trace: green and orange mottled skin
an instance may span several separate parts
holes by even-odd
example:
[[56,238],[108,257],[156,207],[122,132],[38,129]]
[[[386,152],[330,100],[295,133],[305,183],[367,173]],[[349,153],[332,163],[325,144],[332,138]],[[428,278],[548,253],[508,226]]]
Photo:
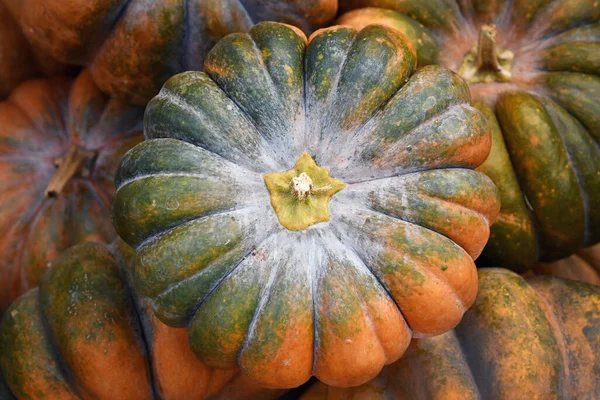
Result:
[[330,387],[319,382],[303,396],[301,400],[382,399],[519,399],[523,398],[564,399],[598,398],[600,391],[597,383],[600,378],[600,287],[576,281],[547,276],[525,279],[503,268],[479,270],[480,288],[476,302],[454,330],[433,338],[414,340],[401,360],[385,368],[377,378],[360,387],[344,389]]
[[33,289],[17,299],[6,312],[0,324],[0,370],[5,381],[7,393],[19,399],[97,399],[101,400],[124,399],[162,399],[166,400],[209,399],[275,399],[282,391],[266,390],[234,370],[216,370],[205,365],[197,359],[187,343],[187,329],[166,327],[131,293],[126,277],[130,275],[128,263],[133,257],[133,251],[120,240],[109,246],[98,243],[83,243],[66,250],[47,272],[39,289]]
[[232,32],[247,32],[255,23],[265,20],[272,20],[294,25],[309,33],[331,21],[337,12],[337,0],[160,0],[79,0],[73,1],[35,0],[4,0],[14,9],[24,33],[31,42],[57,59],[67,63],[88,66],[95,81],[103,91],[137,104],[144,105],[157,93],[164,82],[174,74],[185,71],[202,69],[204,58],[217,41]]
[[223,369],[240,368],[244,374],[270,388],[296,388],[314,375],[334,385],[349,386],[365,382],[403,354],[411,338],[436,335],[454,327],[476,296],[477,276],[473,261],[481,253],[499,209],[499,194],[489,178],[475,170],[487,157],[492,139],[482,114],[471,106],[468,87],[454,72],[432,65],[417,70],[415,48],[397,31],[376,25],[360,31],[337,26],[316,31],[309,41],[299,29],[278,23],[259,23],[247,33],[234,33],[221,40],[206,57],[204,72],[189,72],[173,76],[148,106],[145,116],[145,141],[126,153],[117,172],[113,220],[121,238],[136,249],[131,275],[134,286],[164,325],[187,329],[192,350],[208,366]]
[[[594,0],[527,1],[509,2],[504,1],[380,0],[340,0],[340,9],[347,12],[338,19],[338,23],[359,29],[369,24],[382,24],[398,30],[411,39],[416,49],[419,65],[439,64],[463,74],[470,83],[474,106],[486,115],[493,133],[492,149],[487,160],[477,169],[491,177],[502,195],[502,207],[498,220],[492,228],[489,242],[478,263],[483,266],[507,265],[521,272],[534,266],[537,261],[548,262],[568,256],[584,246],[590,246],[600,241],[600,108],[600,3]],[[500,55],[506,49],[514,56],[508,79],[498,77],[487,83],[473,78],[463,62],[478,44],[479,32],[491,24],[496,26],[495,42]],[[480,77],[490,72],[479,66]]]
[[55,76],[60,75],[66,72],[66,66],[62,65],[41,52],[39,49],[33,49],[28,42],[19,25],[11,13],[12,9],[11,4],[0,3],[0,100],[4,100],[9,95],[10,91],[26,80],[41,76]]
[[[119,158],[142,138],[141,128],[143,109],[106,96],[100,92],[87,71],[83,71],[75,81],[65,78],[28,81],[14,90],[9,98],[0,104],[0,174],[2,178],[0,185],[0,230],[4,233],[0,243],[3,259],[0,263],[0,310],[4,310],[18,295],[39,284],[48,263],[54,260],[61,251],[79,242],[88,240],[111,241],[116,235],[110,221],[110,206],[114,191],[113,180]],[[62,171],[60,165],[69,166],[69,154],[74,155],[78,162],[62,188],[50,185]]]

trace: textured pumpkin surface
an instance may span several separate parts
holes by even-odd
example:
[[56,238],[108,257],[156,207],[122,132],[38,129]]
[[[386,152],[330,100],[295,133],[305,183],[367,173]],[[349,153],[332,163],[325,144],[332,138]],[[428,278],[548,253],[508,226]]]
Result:
[[570,279],[574,279],[600,286],[600,244],[588,248],[582,249],[575,254],[566,258],[549,263],[537,263],[532,272],[538,274],[547,274]]
[[[38,285],[48,263],[57,257],[59,252],[76,243],[86,240],[112,241],[116,235],[110,221],[110,205],[114,191],[113,180],[119,158],[141,139],[143,108],[131,106],[102,94],[92,81],[88,72],[84,71],[75,81],[59,78],[28,81],[13,91],[8,99],[0,104],[0,233],[0,252],[4,255],[0,264],[0,310],[6,309],[12,300],[30,288]],[[58,175],[68,177],[63,188],[54,185]]]
[[123,243],[115,243],[111,247],[98,243],[83,243],[65,251],[47,272],[39,289],[33,289],[16,300],[7,311],[0,325],[0,368],[11,391],[19,399],[173,399],[178,400],[199,399],[274,399],[280,391],[263,389],[234,370],[221,371],[206,367],[195,357],[187,343],[187,330],[182,328],[168,328],[135,302],[124,278],[128,273],[124,266],[130,252]]
[[69,63],[89,66],[94,80],[103,91],[126,99],[137,104],[145,105],[159,90],[163,83],[170,77],[179,72],[191,70],[201,70],[206,54],[219,39],[232,32],[246,32],[256,23],[263,20],[273,20],[296,25],[308,33],[324,25],[335,17],[338,0],[83,0],[3,0],[17,10],[21,26],[30,41],[59,60]]
[[0,100],[3,100],[10,92],[14,88],[23,81],[43,74],[50,75],[57,75],[65,71],[65,67],[57,62],[44,55],[38,50],[32,50],[18,23],[12,16],[9,8],[0,1]]
[[[501,193],[502,209],[480,260],[486,266],[506,265],[520,272],[532,267],[537,260],[550,261],[565,257],[585,246],[590,246],[600,241],[600,92],[600,4],[597,0],[485,1],[393,0],[340,0],[340,9],[345,10],[361,7],[370,7],[351,11],[341,16],[338,23],[359,28],[374,23],[392,26],[407,35],[415,45],[420,65],[438,63],[458,72],[469,82],[474,101],[473,105],[485,114],[493,131],[493,144],[488,160],[479,168],[493,180]],[[480,40],[480,32],[490,28],[489,24],[495,24],[495,42],[498,50],[500,67],[511,75],[507,78],[499,72],[490,72],[489,63],[478,69],[482,73],[473,75],[474,49]],[[469,58],[471,65],[462,61]]]
[[595,399],[600,397],[600,287],[579,282],[548,276],[531,278],[526,281],[512,272],[502,269],[487,269],[479,271],[480,287],[476,301],[456,329],[436,337],[414,340],[401,360],[385,368],[377,378],[362,386],[345,389],[329,387],[321,383],[311,387],[301,400],[417,399]]
[[437,335],[455,326],[476,296],[477,277],[473,262],[483,247],[499,208],[497,190],[484,174],[473,171],[487,156],[491,138],[482,114],[470,106],[467,86],[452,72],[433,66],[416,71],[415,52],[403,35],[385,27],[370,27],[360,32],[336,26],[316,32],[309,44],[299,30],[278,23],[260,23],[247,34],[229,34],[208,55],[204,72],[187,72],[171,78],[148,106],[145,117],[145,141],[126,154],[118,168],[113,219],[121,237],[137,249],[132,280],[137,290],[150,301],[159,319],[171,326],[189,327],[189,341],[195,353],[206,364],[221,368],[240,367],[246,375],[269,387],[296,387],[315,375],[328,383],[344,386],[365,382],[403,354],[412,336]]

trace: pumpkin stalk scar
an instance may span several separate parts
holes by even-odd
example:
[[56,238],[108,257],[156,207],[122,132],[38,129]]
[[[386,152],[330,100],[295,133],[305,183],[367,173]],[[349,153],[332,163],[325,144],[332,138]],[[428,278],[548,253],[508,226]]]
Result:
[[299,176],[293,177],[290,183],[290,188],[292,193],[298,200],[302,201],[307,199],[310,195],[313,188],[313,183],[311,178],[303,171]]
[[271,204],[276,213],[280,224],[290,230],[302,230],[311,225],[329,220],[329,210],[328,206],[330,198],[336,193],[345,187],[344,183],[331,177],[327,168],[319,167],[307,153],[303,153],[298,159],[293,168],[285,172],[277,172],[266,174],[263,179],[269,191]]
[[467,53],[459,70],[458,74],[463,77],[468,84],[481,83],[504,82],[508,82],[512,79],[511,69],[514,59],[514,53],[509,50],[500,50],[497,46],[495,41],[496,31],[496,26],[492,24],[482,26],[479,36],[477,45],[473,46]]
[[53,163],[58,168],[50,180],[45,191],[45,196],[48,198],[53,198],[58,196],[64,189],[67,184],[75,175],[88,176],[91,174],[91,165],[95,159],[97,152],[83,149],[75,145],[71,145],[66,155],[62,157],[55,159]]

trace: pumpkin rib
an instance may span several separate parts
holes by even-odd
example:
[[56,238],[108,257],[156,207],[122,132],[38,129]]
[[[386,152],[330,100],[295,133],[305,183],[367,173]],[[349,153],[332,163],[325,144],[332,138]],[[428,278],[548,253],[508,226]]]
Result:
[[[585,230],[584,241],[587,242],[592,233],[592,228],[593,220],[590,214],[592,205],[590,197],[583,184],[582,170],[574,160],[572,152],[576,150],[571,146],[567,146],[565,138],[565,133],[562,124],[557,123],[558,119],[553,109],[548,109],[547,105],[542,102],[544,108],[555,126],[562,145],[569,161],[569,165],[572,169],[580,192],[583,204]],[[568,115],[573,118],[573,120],[581,126],[582,130],[588,134],[594,144],[598,154],[600,157],[600,145],[587,130],[577,119],[577,118],[567,111]]]
[[[252,252],[256,248],[260,247],[262,244],[273,236],[273,233],[271,233],[258,243],[241,258],[233,267],[233,268],[217,281],[214,285],[207,293],[199,302],[195,307],[194,314],[217,288],[227,279]],[[210,263],[208,266],[185,278],[176,282],[160,293],[157,297],[162,297],[178,287],[195,278],[208,268],[210,268]]]
[[[366,125],[383,112],[385,108],[394,98],[394,97],[406,84],[399,88],[396,92],[373,113],[365,123],[355,130],[355,133],[351,141],[357,141],[361,139],[361,136],[366,136],[374,133],[367,130],[371,127]],[[414,133],[414,131],[429,123],[433,119],[441,117],[457,108],[461,108],[466,103],[457,103],[441,110],[439,113],[433,114],[424,119],[417,125],[410,129],[409,131],[403,132],[403,136],[395,138],[396,141],[407,138]],[[347,184],[354,184],[372,180],[383,179],[391,176],[386,176],[382,178],[380,177],[372,179],[368,179],[357,181],[348,181]],[[408,172],[396,174],[392,176],[403,175],[403,174],[418,171],[408,171]]]
[[[355,44],[358,36],[358,32],[352,28],[346,28],[352,31],[353,35],[352,39],[347,45],[343,54],[343,60],[339,64],[339,69],[332,79],[331,89],[329,92],[326,99],[323,103],[327,108],[326,110],[328,114],[337,96],[337,89],[343,72],[348,60],[349,56],[351,50]],[[330,30],[334,31],[340,28],[338,27],[332,27],[328,28],[324,28],[316,32],[326,32]],[[324,143],[323,133],[323,129],[318,130],[320,133],[318,139],[318,143]],[[305,86],[308,80],[309,79],[304,78]],[[305,109],[309,108],[305,104]],[[322,115],[326,115],[325,111]],[[305,58],[305,64],[306,62],[306,56]]]
[[[48,135],[47,129],[36,121],[29,113],[30,110],[15,100],[19,99],[22,96],[20,91],[27,92],[29,86],[34,87],[36,85],[43,84],[43,87],[34,91],[37,92],[46,88],[50,89],[51,94],[58,93],[59,98],[53,98],[55,104],[52,104],[52,111],[59,110],[61,114],[56,119],[60,124],[58,130],[60,135],[56,139],[68,140],[67,128],[65,123],[67,116],[66,114],[67,110],[56,103],[69,102],[69,95],[74,85],[75,81],[64,78],[52,78],[50,79],[29,81],[23,84],[12,92],[10,96],[5,100],[17,108],[25,119],[29,122],[30,127],[34,127],[37,134],[41,137]],[[15,98],[15,92],[21,96]]]
[[[481,157],[485,157],[487,153],[481,151],[477,154],[468,154],[471,149],[481,147],[479,143],[482,136],[491,143],[491,138],[488,138],[485,132],[485,126],[469,126],[469,132],[461,132],[459,137],[454,138],[453,146],[447,149],[451,152],[444,158],[439,157],[434,161],[430,161],[422,166],[403,165],[401,161],[392,159],[400,153],[400,149],[405,149],[408,143],[411,148],[417,143],[412,136],[416,132],[428,134],[430,138],[434,136],[435,123],[438,119],[429,119],[429,120],[395,141],[388,148],[380,149],[380,162],[390,164],[381,168],[381,173],[376,178],[362,179],[351,176],[364,175],[373,176],[373,168],[363,172],[364,164],[362,160],[358,160],[340,169],[336,174],[343,177],[344,181],[349,184],[355,184],[370,180],[389,178],[432,169],[455,168],[474,168],[482,163]],[[447,108],[447,112],[441,113],[438,118],[446,118],[451,121],[459,113],[455,110],[461,110],[464,116],[466,110],[470,113],[479,113],[466,104],[461,104]],[[461,151],[468,152],[460,155]],[[460,147],[455,145],[461,143]],[[483,124],[483,120],[479,121]]]
[[82,181],[81,184],[87,185],[87,186],[92,194],[105,209],[109,211],[111,210],[110,203],[111,196],[107,193],[100,187],[98,186],[96,182],[90,181]]
[[74,384],[74,374],[71,369],[60,355],[58,347],[55,340],[50,332],[50,328],[42,306],[41,291],[39,287],[36,287],[36,300],[38,304],[37,309],[43,329],[44,335],[53,355],[53,360],[56,364],[59,372],[64,380],[64,381],[78,398],[82,398],[82,388]]
[[[23,265],[23,258],[25,257],[26,247],[24,244],[28,241],[33,233],[33,229],[37,224],[42,216],[42,209],[46,208],[52,205],[44,201],[40,200],[37,206],[29,219],[25,223],[26,229],[25,238],[27,239],[19,241],[19,252],[17,256],[16,254],[15,260],[17,260],[17,265]],[[19,286],[24,287],[28,287],[29,283],[24,281],[25,278],[25,274],[21,273],[21,269],[17,269],[18,273]]]
[[[404,313],[401,306],[391,293],[389,288],[383,282],[380,277],[353,246],[348,243],[341,242],[342,244],[353,252],[358,258],[364,264],[377,280],[396,305],[406,323],[413,334],[421,334],[414,330]],[[413,261],[413,265],[415,265],[420,272],[426,274],[434,276],[437,281],[442,283],[442,285],[448,289],[455,297],[459,301],[461,306],[465,310],[467,309],[462,298],[457,293],[455,289],[444,279],[442,275],[439,275],[427,268],[421,266],[420,263]],[[399,220],[399,219],[383,213],[379,213],[391,218]],[[427,228],[417,225],[415,226],[431,231]],[[416,225],[409,222],[407,223],[414,225]],[[431,232],[438,233],[433,231]]]
[[[265,137],[262,131],[257,126],[254,120],[247,114],[246,110],[215,81],[214,82],[217,87],[232,103],[238,110],[239,112],[255,130],[263,141],[269,151],[267,153],[270,159],[268,160],[279,165],[282,169],[284,168],[278,159],[281,157],[273,158],[273,156],[277,156],[277,153],[270,142]],[[193,107],[178,95],[169,90],[170,96],[165,96],[171,101],[184,110],[192,114],[201,120],[202,117],[194,106]],[[201,146],[199,144],[187,142],[181,139],[170,139],[173,140],[179,140],[181,141],[203,149],[224,159],[230,163],[233,163],[253,173],[260,173],[264,171],[252,170],[250,167],[243,164],[236,164],[231,160],[227,159],[224,155],[220,154],[212,149]],[[165,132],[165,138],[170,138],[169,132]],[[158,138],[151,138],[154,140],[158,140]]]
[[400,306],[395,300],[390,291],[388,287],[384,284],[379,276],[375,273],[373,271],[366,261],[361,255],[351,244],[343,242],[338,236],[334,234],[334,235],[338,240],[341,245],[352,253],[363,265],[372,275],[379,284],[396,307],[402,318],[405,321],[412,334],[413,330],[409,322],[404,315]]
[[[241,360],[243,354],[247,349],[250,341],[254,335],[254,330],[259,316],[265,305],[271,296],[271,290],[278,272],[281,267],[281,262],[278,262],[271,270],[266,285],[263,287],[259,296],[259,300],[248,328],[243,342],[239,350],[236,358],[238,365],[242,365]],[[215,288],[216,289],[220,283],[218,283]],[[210,297],[210,294],[205,297]],[[198,308],[202,306],[201,303]],[[227,279],[227,275],[226,277],[223,279]],[[244,260],[242,259],[240,263]]]
[[222,210],[211,212],[198,216],[189,219],[181,223],[164,230],[158,232],[152,235],[145,239],[135,247],[139,249],[146,246],[154,241],[159,239],[163,236],[170,233],[175,229],[182,227],[184,225],[206,218],[223,214],[234,213],[232,212],[242,211],[248,208],[252,208],[252,206],[247,206],[238,208]]
[[540,295],[538,291],[534,290],[535,295],[546,318],[554,333],[558,346],[557,346],[561,356],[564,376],[564,383],[566,387],[565,393],[572,393],[571,384],[572,386],[571,371],[567,350],[564,345],[566,343],[566,339],[556,314],[551,306],[544,297]]

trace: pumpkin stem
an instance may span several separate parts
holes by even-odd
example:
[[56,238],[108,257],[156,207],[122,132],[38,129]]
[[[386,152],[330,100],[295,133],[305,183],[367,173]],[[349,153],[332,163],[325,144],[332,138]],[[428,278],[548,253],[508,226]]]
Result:
[[45,197],[50,198],[57,197],[63,190],[66,185],[72,177],[79,173],[83,176],[88,176],[90,173],[90,168],[87,166],[81,166],[85,161],[95,157],[96,153],[93,151],[85,150],[80,148],[75,145],[71,145],[66,155],[54,160],[54,165],[58,168],[50,180],[45,191]]
[[482,26],[479,36],[477,45],[470,49],[466,56],[459,70],[459,74],[470,84],[482,82],[488,83],[495,82],[505,82],[510,81],[512,75],[510,71],[514,58],[514,53],[509,50],[501,50],[497,47],[495,39],[496,35],[496,26],[492,24]]
[[289,185],[292,193],[297,199],[302,201],[309,197],[313,188],[313,183],[310,177],[304,172],[296,177],[293,177]]

